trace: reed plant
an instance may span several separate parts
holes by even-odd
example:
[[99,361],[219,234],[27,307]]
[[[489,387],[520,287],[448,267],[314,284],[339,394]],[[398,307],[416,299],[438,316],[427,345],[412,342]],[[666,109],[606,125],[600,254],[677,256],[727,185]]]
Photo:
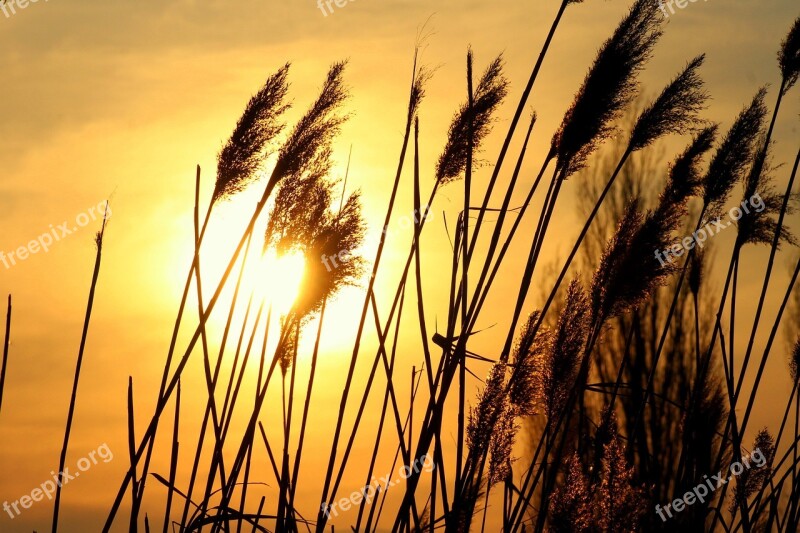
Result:
[[[796,242],[791,226],[800,151],[791,168],[772,163],[772,149],[781,100],[793,90],[800,72],[800,19],[794,22],[777,53],[780,85],[770,121],[765,88],[758,90],[717,142],[719,126],[701,118],[709,100],[701,75],[704,54],[688,60],[652,99],[643,95],[639,79],[666,28],[657,1],[635,0],[598,52],[554,132],[534,175],[525,175],[532,144],[539,135],[536,112],[522,125],[539,74],[560,44],[556,36],[568,9],[591,9],[591,2],[562,0],[497,152],[481,167],[494,128],[511,93],[503,55],[494,56],[476,75],[477,53],[467,48],[465,84],[435,165],[427,169],[421,161],[420,130],[425,123],[424,97],[433,71],[420,63],[418,46],[411,65],[407,101],[397,105],[405,120],[395,174],[388,179],[384,229],[402,209],[401,187],[413,190],[410,208],[421,214],[405,234],[383,232],[374,255],[365,257],[362,247],[367,228],[360,191],[347,191],[351,160],[344,180],[334,179],[336,139],[347,117],[346,61],[332,64],[314,101],[294,124],[285,124],[291,66],[281,66],[250,99],[217,158],[216,178],[203,216],[201,170],[195,172],[193,251],[153,410],[145,426],[135,427],[134,381],[128,382],[128,465],[103,528],[149,529],[158,519],[164,531],[334,531],[330,515],[352,474],[372,485],[376,473],[405,464],[410,473],[399,485],[378,485],[348,518],[354,531],[673,531],[678,530],[795,531],[800,523],[800,401]],[[316,411],[320,356],[326,355],[325,316],[343,287],[363,290],[344,375],[326,377],[341,393],[325,442],[313,444],[324,468],[312,475],[308,470],[310,424]],[[742,216],[729,250],[688,251],[682,261],[660,261],[653,255],[723,212],[738,187],[744,200],[759,195],[766,209]],[[280,313],[261,295],[245,292],[244,271],[267,252],[268,257],[299,253],[306,259],[302,287],[289,309]],[[240,202],[240,192],[256,187],[261,191],[221,275],[210,286],[203,265],[210,252],[205,233],[219,202]],[[780,331],[789,332],[789,395],[778,430],[751,427],[767,362],[779,357]],[[448,272],[427,262],[424,206],[434,206],[442,190],[458,197]],[[665,523],[653,511],[757,449],[768,459]],[[581,189],[580,223],[570,235],[567,259],[547,269],[545,247],[565,234],[552,230],[564,197]],[[764,268],[748,252],[760,243],[770,248],[753,320],[742,330],[740,270]],[[474,339],[493,310],[488,302],[499,293],[499,275],[516,290],[502,295],[508,311],[493,349],[478,352]],[[60,463],[64,467],[103,246],[101,229]],[[794,266],[774,317],[765,311],[775,263],[787,256]],[[431,326],[430,277],[449,290],[443,332]],[[190,412],[183,380],[189,362],[202,366],[201,410]],[[387,246],[404,246],[404,269],[388,273],[383,258]],[[709,281],[715,258],[728,251],[729,259],[722,291]],[[2,401],[9,347],[11,301],[9,296],[0,390]],[[179,441],[182,425],[200,420],[197,440]],[[664,158],[668,137],[685,136],[683,150]],[[207,326],[214,312],[226,316],[220,335]],[[168,457],[168,472],[150,471],[153,457]],[[144,494],[163,494],[163,509],[151,509]],[[430,480],[409,466],[432,460]],[[164,450],[157,436],[170,423],[171,434]],[[61,501],[58,490],[52,527],[56,532]],[[765,343],[757,342],[759,327],[771,328]],[[356,452],[357,438],[367,439],[366,453]],[[305,357],[305,337],[314,337],[309,357]],[[509,252],[515,244],[527,252],[516,258]],[[321,258],[338,258],[332,269]],[[772,184],[786,180],[785,192]]]

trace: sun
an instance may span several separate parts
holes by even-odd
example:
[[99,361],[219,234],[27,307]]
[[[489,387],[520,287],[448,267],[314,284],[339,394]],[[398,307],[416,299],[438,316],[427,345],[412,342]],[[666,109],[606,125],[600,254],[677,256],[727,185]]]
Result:
[[[252,229],[252,241],[249,247],[243,246],[222,293],[218,305],[226,310],[231,300],[240,270],[242,258],[246,256],[238,298],[247,300],[251,297],[256,310],[263,301],[265,314],[270,307],[275,318],[288,314],[299,295],[306,270],[306,260],[302,251],[290,251],[280,255],[271,246],[262,254],[266,221],[264,216]],[[234,203],[223,203],[215,207],[216,216],[213,224],[208,226],[203,243],[201,261],[204,284],[209,287],[216,285],[226,271],[243,231],[247,227],[252,212]],[[257,201],[259,190],[245,190],[241,195],[240,202]],[[217,315],[217,320],[225,322],[225,312]]]
[[246,273],[246,288],[252,290],[258,299],[263,298],[267,305],[272,306],[273,312],[281,316],[287,314],[291,309],[300,292],[306,267],[305,255],[299,251],[293,251],[279,256],[273,249],[269,249],[259,258],[249,258]]

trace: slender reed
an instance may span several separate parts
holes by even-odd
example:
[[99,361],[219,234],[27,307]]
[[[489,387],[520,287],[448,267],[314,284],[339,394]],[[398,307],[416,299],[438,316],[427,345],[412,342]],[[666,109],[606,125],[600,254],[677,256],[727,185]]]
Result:
[[9,352],[11,323],[12,301],[11,293],[10,295],[9,293],[7,301],[7,313],[5,327],[5,331],[3,347],[3,352],[2,365],[0,365],[0,409],[2,406],[2,402],[7,369],[8,356]]
[[[98,231],[95,238],[96,252],[94,266],[82,331],[71,395],[67,418],[64,440],[60,456],[58,472],[64,472],[69,441],[77,398],[77,392],[89,327],[100,270],[104,234],[108,218],[108,205],[107,202],[100,231]],[[56,489],[52,527],[52,532],[57,533],[62,486],[59,482]]]

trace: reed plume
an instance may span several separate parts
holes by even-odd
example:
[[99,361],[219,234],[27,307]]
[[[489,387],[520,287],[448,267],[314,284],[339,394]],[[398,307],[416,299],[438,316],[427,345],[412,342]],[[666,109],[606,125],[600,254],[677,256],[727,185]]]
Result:
[[632,150],[644,149],[661,136],[671,133],[681,133],[693,126],[697,119],[697,115],[703,108],[708,96],[706,92],[702,90],[703,82],[697,71],[704,61],[705,55],[701,54],[688,63],[684,70],[670,83],[663,90],[653,103],[642,112],[632,130],[629,145]]
[[790,374],[794,382],[800,382],[800,337],[799,335],[792,349],[789,362]]
[[506,386],[506,405],[493,431],[490,444],[489,487],[504,478],[511,473],[510,467],[514,460],[511,453],[519,427],[515,419],[535,415],[537,375],[541,370],[538,365],[548,357],[548,352],[553,349],[552,342],[553,338],[549,331],[540,328],[537,333],[536,326],[540,318],[539,311],[534,311],[523,326],[513,355],[511,367],[513,370]]
[[463,489],[453,504],[456,517],[454,523],[462,530],[468,530],[483,481],[483,470],[488,456],[488,474],[485,479],[487,499],[492,486],[510,476],[513,461],[512,452],[519,427],[516,419],[534,414],[535,392],[538,370],[537,365],[546,359],[547,353],[551,348],[549,332],[541,330],[537,333],[535,326],[540,318],[537,311],[530,315],[521,332],[515,348],[512,366],[513,370],[509,377],[506,364],[501,362],[494,365],[487,380],[476,407],[470,409],[466,431],[467,446],[469,453],[464,473]]
[[416,55],[413,81],[410,92],[408,110],[409,124],[411,119],[417,116],[418,110],[421,103],[425,96],[425,85],[433,77],[433,70],[423,66],[416,67]]
[[705,251],[701,249],[702,250],[696,250],[689,266],[688,279],[688,285],[691,293],[695,296],[699,294],[700,288],[703,283],[705,276],[705,259],[706,255]]
[[592,469],[587,476],[577,452],[568,460],[563,485],[554,489],[549,505],[551,530],[556,532],[625,531],[636,531],[640,529],[640,523],[646,511],[646,501],[643,489],[637,486],[634,480],[634,471],[625,457],[624,448],[616,427],[616,417],[612,414],[604,418],[605,434],[600,450],[599,469]]
[[332,168],[331,149],[328,145],[321,149],[315,158],[307,163],[304,169],[289,176],[282,180],[275,193],[275,200],[269,216],[265,233],[264,248],[273,246],[280,255],[292,250],[306,247],[311,243],[317,230],[316,222],[324,218],[333,200],[333,185],[326,178]]
[[[280,180],[265,233],[264,247],[273,246],[280,255],[293,250],[304,253],[306,262],[301,291],[292,309],[294,318],[302,319],[321,308],[322,302],[344,286],[355,283],[362,273],[363,259],[353,252],[362,244],[365,233],[365,225],[361,214],[360,193],[356,191],[342,203],[338,212],[333,211],[335,182],[327,178],[331,170],[332,141],[345,117],[333,114],[347,96],[341,76],[345,63],[336,63],[329,72],[320,96],[300,122],[282,149],[276,166],[284,177]],[[421,85],[415,84],[419,91],[411,99],[420,97]]]
[[696,416],[684,416],[682,423],[682,431],[691,445],[685,448],[684,469],[685,485],[687,489],[705,474],[711,474],[714,470],[714,464],[715,450],[720,449],[720,435],[723,430],[728,413],[726,406],[728,398],[720,379],[711,372],[706,372],[699,375],[696,379],[703,380],[698,384],[699,392],[696,409]]
[[717,211],[723,207],[734,185],[743,178],[749,162],[751,161],[767,110],[764,103],[766,88],[760,88],[749,105],[740,112],[730,129],[726,134],[711,161],[704,180],[704,204],[713,212]]
[[616,418],[613,412],[606,423],[608,433],[607,441],[602,447],[602,457],[600,471],[600,482],[596,492],[595,519],[595,526],[598,531],[636,531],[640,529],[640,522],[647,511],[647,502],[642,488],[636,486],[634,469],[629,464],[625,456],[625,447],[622,443],[617,430]]
[[455,527],[457,531],[468,531],[472,520],[482,484],[482,468],[490,452],[494,451],[496,455],[490,465],[497,469],[496,476],[489,475],[490,484],[506,476],[505,463],[509,461],[514,435],[517,429],[508,400],[506,386],[506,364],[496,362],[491,369],[484,388],[480,393],[477,405],[469,409],[465,434],[466,447],[469,452],[462,476],[462,487],[453,502],[452,515],[448,520],[448,527]]
[[567,402],[569,394],[579,370],[583,350],[589,333],[588,317],[588,298],[579,280],[573,280],[567,290],[564,307],[560,315],[556,326],[547,342],[549,349],[541,353],[543,361],[536,366],[540,369],[536,375],[537,400],[542,404],[549,419],[558,418]]
[[[742,216],[738,223],[738,232],[737,245],[741,246],[745,244],[772,244],[776,233],[780,228],[780,233],[777,243],[779,249],[781,241],[787,242],[793,246],[797,246],[797,241],[785,224],[781,224],[779,228],[776,218],[780,216],[784,198],[782,194],[776,191],[772,185],[772,178],[770,174],[773,168],[770,159],[771,144],[767,139],[765,134],[760,137],[760,147],[756,154],[750,171],[746,177],[742,205],[736,208],[742,210]],[[748,202],[752,206],[752,198],[758,198],[763,205],[759,212],[755,207],[743,208]],[[785,212],[790,214],[795,212],[795,206],[789,201]]]
[[585,166],[586,160],[597,147],[614,133],[615,128],[613,122],[632,99],[637,89],[637,75],[651,55],[653,47],[662,33],[657,12],[651,0],[637,0],[610,38],[602,46],[580,89],[551,142],[550,157],[557,157],[557,168],[564,180]]
[[[472,152],[479,151],[481,143],[491,130],[492,116],[507,95],[508,82],[503,73],[503,58],[500,54],[485,70],[474,91],[471,111],[469,103],[462,104],[456,112],[449,127],[448,140],[436,166],[435,176],[438,183],[445,184],[457,179],[466,169],[471,137]],[[472,61],[472,50],[468,54],[468,61]]]
[[292,330],[295,322],[287,318],[283,318],[281,326],[281,337],[275,351],[274,357],[279,363],[283,377],[285,376],[293,361],[296,356],[297,347],[297,337]]
[[689,145],[675,160],[670,167],[666,185],[662,194],[661,200],[662,205],[680,204],[686,201],[690,197],[698,195],[702,192],[703,181],[700,171],[703,156],[711,149],[718,129],[717,125],[711,125],[702,129],[693,139]]
[[517,433],[520,428],[516,421],[518,413],[512,404],[507,403],[494,428],[489,446],[489,452],[490,456],[487,482],[489,488],[510,476],[512,472],[512,463],[516,460],[512,456],[512,451]]
[[[319,310],[324,300],[333,296],[344,287],[356,284],[362,273],[364,262],[362,257],[356,254],[356,250],[361,246],[365,233],[365,225],[361,212],[360,192],[355,192],[349,196],[338,213],[328,212],[326,216],[318,222],[313,238],[305,250],[307,264],[303,279],[303,288],[295,304],[293,312],[302,317]],[[338,256],[337,267],[328,269],[319,258]]]
[[301,251],[307,260],[300,293],[291,311],[295,318],[301,319],[318,310],[325,299],[331,297],[343,287],[356,283],[363,270],[363,259],[355,253],[362,243],[365,233],[365,225],[361,213],[360,192],[352,193],[341,206],[341,210],[337,212],[332,209],[334,187],[336,183],[325,177],[330,169],[329,148],[323,147],[322,151],[303,175],[293,174],[283,180],[278,187],[265,238],[265,246],[274,246],[279,254],[295,251]]
[[471,455],[478,457],[485,455],[488,450],[493,433],[495,427],[488,421],[498,419],[505,408],[506,396],[505,392],[506,376],[506,364],[496,363],[491,369],[484,388],[479,397],[477,406],[470,409],[466,433],[467,445]]
[[[593,277],[591,288],[591,297],[592,315],[595,321],[599,323],[610,317],[615,316],[625,309],[632,298],[627,294],[623,294],[616,287],[616,283],[625,284],[623,276],[631,274],[623,268],[631,265],[630,257],[631,253],[638,254],[639,250],[633,251],[632,246],[634,238],[643,221],[642,216],[638,209],[635,201],[631,201],[618,225],[615,234],[606,246],[597,269]],[[637,264],[637,271],[641,265]],[[638,279],[634,277],[632,281]]]
[[738,476],[733,498],[730,503],[730,510],[733,511],[736,506],[746,506],[748,500],[752,495],[761,491],[769,481],[772,470],[772,465],[775,452],[775,446],[774,439],[766,428],[758,432],[753,445],[753,451],[759,451],[765,460],[764,464],[758,466],[754,462],[750,462],[748,466],[744,466],[742,473]]
[[563,485],[555,488],[550,501],[550,529],[555,533],[586,533],[592,530],[592,523],[593,507],[588,478],[584,473],[579,454],[575,453],[567,461]]
[[302,171],[310,161],[313,161],[321,149],[328,145],[330,139],[336,135],[347,116],[336,113],[340,108],[349,95],[342,76],[347,62],[336,62],[330,68],[325,81],[318,97],[306,113],[296,124],[288,138],[278,152],[278,157],[272,179],[272,184],[287,176]]
[[509,386],[509,400],[518,416],[532,416],[535,412],[537,373],[541,371],[538,365],[542,362],[552,348],[551,342],[552,338],[548,331],[541,330],[537,333],[535,327],[540,317],[539,311],[534,311],[524,325],[512,359],[514,371]]
[[[638,306],[643,301],[658,287],[664,285],[669,276],[678,271],[678,266],[670,261],[660,261],[651,251],[663,250],[669,246],[672,234],[678,228],[685,213],[688,197],[685,193],[691,188],[672,182],[679,177],[673,174],[665,190],[660,197],[658,206],[643,216],[639,211],[635,200],[630,203],[618,227],[617,231],[604,252],[592,282],[592,304],[595,318],[598,324]],[[676,189],[683,190],[684,194],[675,194]]]
[[796,82],[800,73],[800,16],[794,22],[792,27],[782,43],[778,55],[779,66],[784,83],[784,87],[783,94],[789,91]]
[[288,63],[267,79],[263,87],[250,99],[231,136],[218,155],[217,179],[212,197],[212,202],[229,197],[241,191],[249,185],[264,158],[268,155],[266,151],[269,144],[282,130],[284,125],[277,120],[290,105],[283,103],[288,90],[287,78],[289,67]]

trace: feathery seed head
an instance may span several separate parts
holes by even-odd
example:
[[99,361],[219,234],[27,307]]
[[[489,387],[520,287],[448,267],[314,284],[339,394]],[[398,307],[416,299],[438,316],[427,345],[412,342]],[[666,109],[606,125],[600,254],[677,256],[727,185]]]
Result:
[[625,456],[625,447],[622,443],[616,428],[616,423],[612,417],[609,437],[602,447],[603,455],[601,461],[600,475],[601,479],[597,493],[598,505],[595,509],[595,521],[598,531],[641,531],[640,522],[646,512],[647,502],[643,489],[635,485],[634,469],[628,462]]
[[672,233],[677,229],[686,210],[685,206],[687,198],[666,193],[661,193],[659,205],[644,216],[638,211],[636,199],[630,203],[614,235],[605,250],[593,279],[592,290],[592,301],[593,317],[598,325],[637,306],[658,287],[666,283],[667,279],[679,268],[671,261],[660,261],[653,255],[644,251],[665,249],[670,245]]
[[688,128],[692,128],[697,121],[697,114],[704,108],[704,104],[708,97],[707,93],[703,90],[703,82],[698,73],[698,69],[702,65],[705,55],[701,54],[688,63],[682,72],[665,88],[654,102],[642,112],[633,128],[629,143],[630,149],[634,151],[645,148],[661,136],[672,133],[682,133]]
[[354,284],[361,274],[364,260],[354,252],[362,245],[366,227],[361,213],[360,194],[356,192],[349,196],[339,212],[333,209],[335,182],[326,178],[331,166],[329,148],[323,147],[305,167],[302,174],[294,172],[282,180],[275,195],[275,202],[270,213],[265,239],[265,248],[273,246],[280,255],[295,250],[302,252],[307,259],[301,291],[291,312],[301,319],[318,310],[324,299],[333,295],[342,287]]
[[704,179],[704,202],[713,213],[723,207],[734,185],[743,178],[748,163],[754,152],[759,134],[762,129],[764,118],[767,112],[764,100],[766,89],[762,87],[756,94],[749,105],[741,111],[712,158],[706,175]]
[[711,125],[701,130],[693,139],[689,146],[675,160],[670,167],[667,183],[662,196],[661,202],[665,204],[685,202],[690,197],[700,193],[702,186],[702,180],[699,169],[702,157],[710,149],[713,144],[717,129],[717,125]]
[[538,335],[546,335],[541,341],[547,349],[540,352],[541,363],[537,363],[536,390],[539,402],[543,405],[548,418],[558,417],[567,402],[569,392],[573,386],[579,370],[582,355],[589,331],[588,297],[578,279],[572,281],[568,287],[564,307],[553,332],[542,332]]
[[297,123],[286,141],[279,151],[275,169],[273,181],[276,182],[292,174],[303,171],[308,164],[316,158],[320,151],[328,147],[332,139],[336,135],[347,116],[335,114],[349,95],[342,78],[346,62],[337,62],[330,68],[319,96],[307,112]]
[[[483,140],[490,133],[493,114],[505,98],[508,88],[508,82],[503,74],[503,59],[501,54],[488,66],[473,92],[473,108],[470,113],[469,102],[462,104],[454,116],[449,129],[446,146],[437,163],[436,170],[436,178],[439,183],[445,184],[457,179],[466,168],[470,142],[470,129],[472,133],[472,141],[473,153],[477,153]],[[468,61],[471,65],[472,54],[470,50],[468,54]]]
[[782,77],[785,81],[784,94],[789,91],[796,82],[800,73],[800,17],[798,17],[781,45],[781,48],[778,54],[779,64]]
[[703,281],[705,272],[704,270],[705,264],[705,249],[700,248],[696,249],[689,267],[688,282],[690,290],[695,296],[699,294],[699,291]]
[[277,118],[290,106],[283,102],[288,90],[287,79],[289,63],[268,78],[263,87],[250,99],[231,136],[218,155],[217,179],[211,201],[229,197],[244,189],[252,180],[266,154],[267,145],[279,134],[283,127]]
[[467,439],[467,446],[471,455],[481,457],[488,452],[495,428],[492,423],[493,420],[498,420],[503,412],[507,407],[507,399],[505,393],[506,373],[506,364],[498,363],[492,367],[484,388],[479,397],[477,406],[470,408],[466,433]]
[[[364,259],[355,252],[361,246],[365,233],[365,225],[361,211],[360,193],[356,192],[350,195],[337,215],[329,211],[324,218],[318,222],[318,227],[307,246],[305,254],[308,260],[304,274],[303,289],[294,305],[294,312],[303,317],[319,310],[324,300],[333,296],[344,287],[355,285],[363,272]],[[332,268],[321,260],[327,258],[339,258]]]
[[288,370],[291,366],[297,350],[297,331],[290,327],[296,323],[288,318],[283,318],[281,326],[283,330],[281,335],[281,339],[277,348],[275,357],[278,359],[280,366],[282,375],[285,376]]
[[734,492],[734,497],[730,503],[731,511],[738,505],[745,505],[750,497],[763,489],[770,477],[775,449],[774,440],[766,428],[758,433],[753,445],[753,451],[748,461],[750,466],[745,468],[737,479],[737,483]]
[[415,74],[410,95],[409,110],[409,116],[416,116],[419,107],[425,95],[425,84],[430,80],[434,73],[429,69],[425,67],[420,67]]
[[549,157],[557,157],[557,166],[563,180],[585,166],[586,160],[597,147],[614,132],[614,121],[633,98],[637,87],[637,76],[650,56],[653,48],[662,32],[660,25],[661,17],[651,0],[637,0],[610,38],[604,43],[571,106],[566,113],[559,128],[552,139]]
[[[623,277],[631,274],[623,268],[630,265],[631,248],[636,234],[643,222],[643,218],[637,207],[638,201],[634,200],[629,203],[618,225],[615,234],[606,246],[597,269],[593,277],[591,291],[592,315],[596,323],[601,323],[611,316],[615,316],[617,309],[622,310],[622,306],[616,304],[623,298],[616,286],[625,283]],[[636,266],[637,273],[641,266],[640,260]],[[640,250],[634,252],[638,257]]]
[[488,483],[490,487],[498,482],[507,478],[512,472],[511,466],[514,460],[511,454],[519,426],[515,421],[517,414],[511,405],[507,405],[500,417],[494,429],[489,447],[490,458],[488,472]]
[[[737,246],[742,246],[749,243],[756,244],[771,244],[778,227],[777,221],[783,204],[783,196],[774,189],[770,174],[773,169],[770,155],[771,143],[767,143],[766,134],[760,136],[759,146],[745,182],[743,201],[737,209],[741,210],[742,215],[738,222]],[[797,241],[785,224],[781,224],[778,246],[784,241],[796,246]],[[787,204],[786,212],[790,214],[795,212],[795,205],[791,201]]]
[[566,461],[564,482],[561,486],[556,487],[550,499],[550,528],[555,533],[587,533],[592,530],[593,512],[592,491],[577,452]]
[[514,368],[509,385],[509,400],[519,416],[528,416],[535,413],[534,405],[536,397],[537,370],[541,369],[542,363],[552,349],[552,336],[540,327],[538,332],[533,331],[541,315],[540,311],[534,311],[524,325],[514,352],[513,360]]
[[790,369],[790,373],[793,381],[797,382],[800,378],[800,337],[799,335],[793,347],[789,363]]

